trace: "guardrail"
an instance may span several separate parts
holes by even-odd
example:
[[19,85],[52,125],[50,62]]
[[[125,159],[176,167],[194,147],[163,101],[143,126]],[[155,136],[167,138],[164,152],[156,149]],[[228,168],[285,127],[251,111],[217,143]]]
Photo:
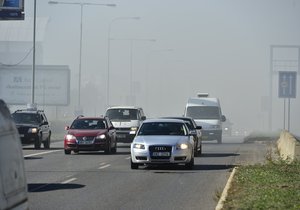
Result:
[[277,147],[280,155],[282,159],[291,162],[295,160],[300,160],[300,141],[295,138],[292,134],[285,130],[280,133],[280,137],[277,142]]

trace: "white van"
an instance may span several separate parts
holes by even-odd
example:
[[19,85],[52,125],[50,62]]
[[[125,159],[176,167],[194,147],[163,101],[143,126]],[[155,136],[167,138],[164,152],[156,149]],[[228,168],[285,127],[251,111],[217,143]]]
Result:
[[110,107],[106,110],[106,114],[105,114],[111,121],[116,130],[117,138],[117,142],[127,143],[131,143],[136,134],[137,131],[139,127],[146,118],[144,114],[143,109],[140,107],[128,106],[113,106],[115,107]]
[[226,116],[222,115],[220,103],[218,98],[211,98],[208,93],[198,93],[197,97],[193,97],[189,98],[185,108],[184,115],[185,117],[189,117],[193,118],[198,126],[202,126],[202,140],[217,140],[218,143],[222,143],[222,122],[226,121]]
[[14,123],[12,119],[8,108],[3,100],[0,100],[0,210],[8,210],[12,209],[23,210],[28,209],[27,181],[25,175],[24,160],[23,156],[21,143],[19,135]]

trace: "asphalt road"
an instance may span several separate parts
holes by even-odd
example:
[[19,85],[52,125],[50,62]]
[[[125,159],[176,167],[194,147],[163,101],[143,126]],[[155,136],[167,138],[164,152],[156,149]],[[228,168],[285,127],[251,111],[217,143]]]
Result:
[[195,158],[195,166],[193,170],[185,170],[183,166],[141,167],[137,170],[131,170],[129,160],[130,151],[128,145],[119,145],[117,154],[107,155],[102,152],[84,152],[72,155],[65,155],[63,151],[63,141],[58,141],[53,143],[50,150],[33,150],[31,145],[23,148],[29,195],[29,206],[31,210],[38,209],[57,209],[73,209],[123,209],[133,210],[138,209],[201,209],[207,210],[214,209],[218,201],[215,197],[221,193],[234,166],[246,163],[255,163],[264,161],[269,146],[258,142],[244,144],[241,137],[224,137],[224,144],[218,144],[214,142],[203,142],[203,156]]

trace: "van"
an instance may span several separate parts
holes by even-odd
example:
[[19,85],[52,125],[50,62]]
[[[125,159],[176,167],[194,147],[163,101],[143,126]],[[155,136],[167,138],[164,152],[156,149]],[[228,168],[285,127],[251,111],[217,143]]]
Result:
[[27,183],[25,175],[24,160],[23,156],[21,143],[19,135],[8,108],[3,100],[0,100],[0,210],[17,209],[19,210],[28,209],[28,204]]
[[193,97],[189,98],[185,108],[184,115],[185,117],[189,117],[193,118],[198,126],[202,126],[202,140],[217,140],[218,143],[222,143],[222,122],[226,122],[226,117],[222,113],[219,99],[210,97],[208,93],[198,93],[197,97]]
[[139,127],[146,118],[144,114],[143,109],[140,107],[128,106],[113,106],[115,107],[110,107],[106,110],[106,114],[105,115],[109,118],[116,130],[117,142],[127,143],[131,143],[136,134],[137,131]]

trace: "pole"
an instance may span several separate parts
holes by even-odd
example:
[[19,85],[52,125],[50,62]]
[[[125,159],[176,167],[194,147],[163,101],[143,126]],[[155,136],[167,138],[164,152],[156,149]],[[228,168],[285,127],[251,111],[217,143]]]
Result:
[[36,0],[34,0],[34,13],[33,30],[33,55],[32,72],[32,79],[31,96],[31,104],[34,104],[35,100],[35,70],[35,57],[36,51],[35,53],[36,45],[35,47],[36,41]]
[[269,78],[270,76],[269,91],[269,110],[268,123],[269,131],[272,131],[272,92],[273,86],[272,88],[273,84],[272,85],[273,81],[273,77],[272,79],[273,75],[273,46],[270,46],[270,73]]
[[285,128],[286,120],[286,100],[285,97],[283,101],[284,103],[284,111],[283,116],[284,114],[283,124],[283,128],[285,131],[286,127]]
[[134,105],[133,102],[134,104],[133,99],[133,40],[130,40],[130,100],[132,104],[130,105]]
[[81,3],[80,5],[81,9],[80,24],[80,48],[79,52],[80,50],[79,59],[79,68],[78,89],[79,87],[78,94],[78,109],[81,110],[81,74],[82,58],[82,39],[83,23],[83,8],[84,4]]
[[290,131],[290,98],[288,98],[288,126],[287,130]]

